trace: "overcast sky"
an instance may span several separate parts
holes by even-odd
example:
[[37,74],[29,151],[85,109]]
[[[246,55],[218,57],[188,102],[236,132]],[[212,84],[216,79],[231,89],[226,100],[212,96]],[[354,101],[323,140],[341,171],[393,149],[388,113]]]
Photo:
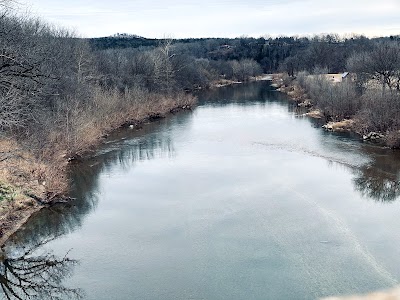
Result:
[[204,1],[180,0],[161,1],[156,0],[18,0],[21,7],[53,23],[74,29],[81,35],[85,37],[93,37],[106,36],[118,33],[129,33],[149,37],[157,37],[170,36],[175,38],[190,37],[236,37],[244,35],[258,37],[268,35],[305,35],[318,33],[365,34],[369,36],[388,35],[400,35],[400,0],[249,0],[245,1],[233,0]]

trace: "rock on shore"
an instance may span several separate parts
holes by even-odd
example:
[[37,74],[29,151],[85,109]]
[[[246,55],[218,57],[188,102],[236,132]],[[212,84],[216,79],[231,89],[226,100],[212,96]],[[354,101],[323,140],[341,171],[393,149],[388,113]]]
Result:
[[363,136],[363,140],[376,140],[381,139],[385,137],[383,134],[375,132],[369,132],[368,134],[364,135]]

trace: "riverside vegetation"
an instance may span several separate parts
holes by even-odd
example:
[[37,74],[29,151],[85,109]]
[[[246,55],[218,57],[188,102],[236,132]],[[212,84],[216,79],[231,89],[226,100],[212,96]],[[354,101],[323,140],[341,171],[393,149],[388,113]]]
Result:
[[343,77],[337,83],[332,82],[333,74],[329,74],[330,70],[327,64],[316,66],[311,70],[299,63],[294,63],[294,57],[289,57],[286,61],[286,68],[287,74],[281,74],[275,77],[275,82],[280,89],[288,94],[294,99],[299,102],[299,106],[310,107],[309,116],[316,117],[325,117],[329,123],[323,127],[329,130],[349,130],[360,134],[364,140],[378,140],[382,143],[392,148],[400,148],[400,39],[374,41],[369,48],[359,52],[353,52],[346,60],[345,69],[341,69]]
[[[89,153],[104,140],[109,132],[123,126],[136,126],[181,109],[190,109],[197,100],[190,92],[198,89],[245,81],[265,73],[287,72],[289,76],[284,79],[284,83],[309,94],[314,105],[322,109],[326,115],[335,120],[351,117],[369,122],[357,122],[360,133],[375,130],[393,137],[394,145],[397,141],[399,107],[399,42],[397,37],[369,39],[362,36],[342,37],[335,35],[318,36],[311,38],[299,37],[215,39],[189,39],[175,40],[167,38],[158,40],[123,34],[98,39],[84,39],[67,30],[53,26],[39,19],[17,13],[9,2],[0,1],[1,12],[0,21],[0,198],[0,245],[34,211],[58,201],[69,193],[68,163]],[[347,70],[357,73],[357,80],[347,84],[333,86],[317,76],[315,80],[308,80],[304,72],[321,73],[321,68],[327,72],[341,72]],[[390,57],[398,60],[382,61],[377,49],[388,46]],[[372,90],[365,85],[381,80],[385,88]],[[366,64],[372,57],[378,66]],[[297,79],[293,85],[295,74]]]

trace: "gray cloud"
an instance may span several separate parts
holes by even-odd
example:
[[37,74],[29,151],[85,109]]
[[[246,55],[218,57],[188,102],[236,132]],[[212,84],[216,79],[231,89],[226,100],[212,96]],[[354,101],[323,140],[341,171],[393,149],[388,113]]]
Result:
[[242,1],[238,0],[200,1],[177,0],[165,1],[155,0],[151,2],[143,0],[130,1],[126,0],[88,0],[84,1],[78,0],[61,1],[47,0],[26,0],[27,4],[33,12],[57,24],[76,29],[85,36],[104,36],[119,32],[125,32],[137,34],[149,37],[161,37],[167,34],[177,37],[203,37],[253,35],[308,34],[328,32],[349,33],[361,33],[369,35],[381,35],[400,34],[400,0],[394,0],[338,0],[332,1],[310,0],[254,0]]

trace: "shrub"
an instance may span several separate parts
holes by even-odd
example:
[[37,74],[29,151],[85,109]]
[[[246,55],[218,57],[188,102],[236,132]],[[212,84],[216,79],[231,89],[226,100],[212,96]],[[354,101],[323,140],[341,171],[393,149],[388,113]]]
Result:
[[349,118],[355,115],[361,107],[361,102],[356,90],[355,85],[351,82],[344,82],[335,84],[327,80],[324,75],[315,75],[306,77],[305,74],[301,74],[299,82],[310,96],[314,104],[324,112],[329,117],[335,120],[339,120],[345,118]]
[[362,122],[363,134],[367,131],[378,131],[382,133],[399,130],[400,128],[400,121],[399,117],[400,113],[400,94],[395,92],[391,93],[382,93],[382,91],[376,90],[368,90],[362,97],[362,107],[357,116],[358,123]]
[[13,200],[15,192],[11,187],[2,183],[0,183],[0,202],[6,201],[10,201]]
[[400,132],[398,129],[397,131],[393,131],[388,133],[386,140],[387,145],[393,149],[400,149]]

